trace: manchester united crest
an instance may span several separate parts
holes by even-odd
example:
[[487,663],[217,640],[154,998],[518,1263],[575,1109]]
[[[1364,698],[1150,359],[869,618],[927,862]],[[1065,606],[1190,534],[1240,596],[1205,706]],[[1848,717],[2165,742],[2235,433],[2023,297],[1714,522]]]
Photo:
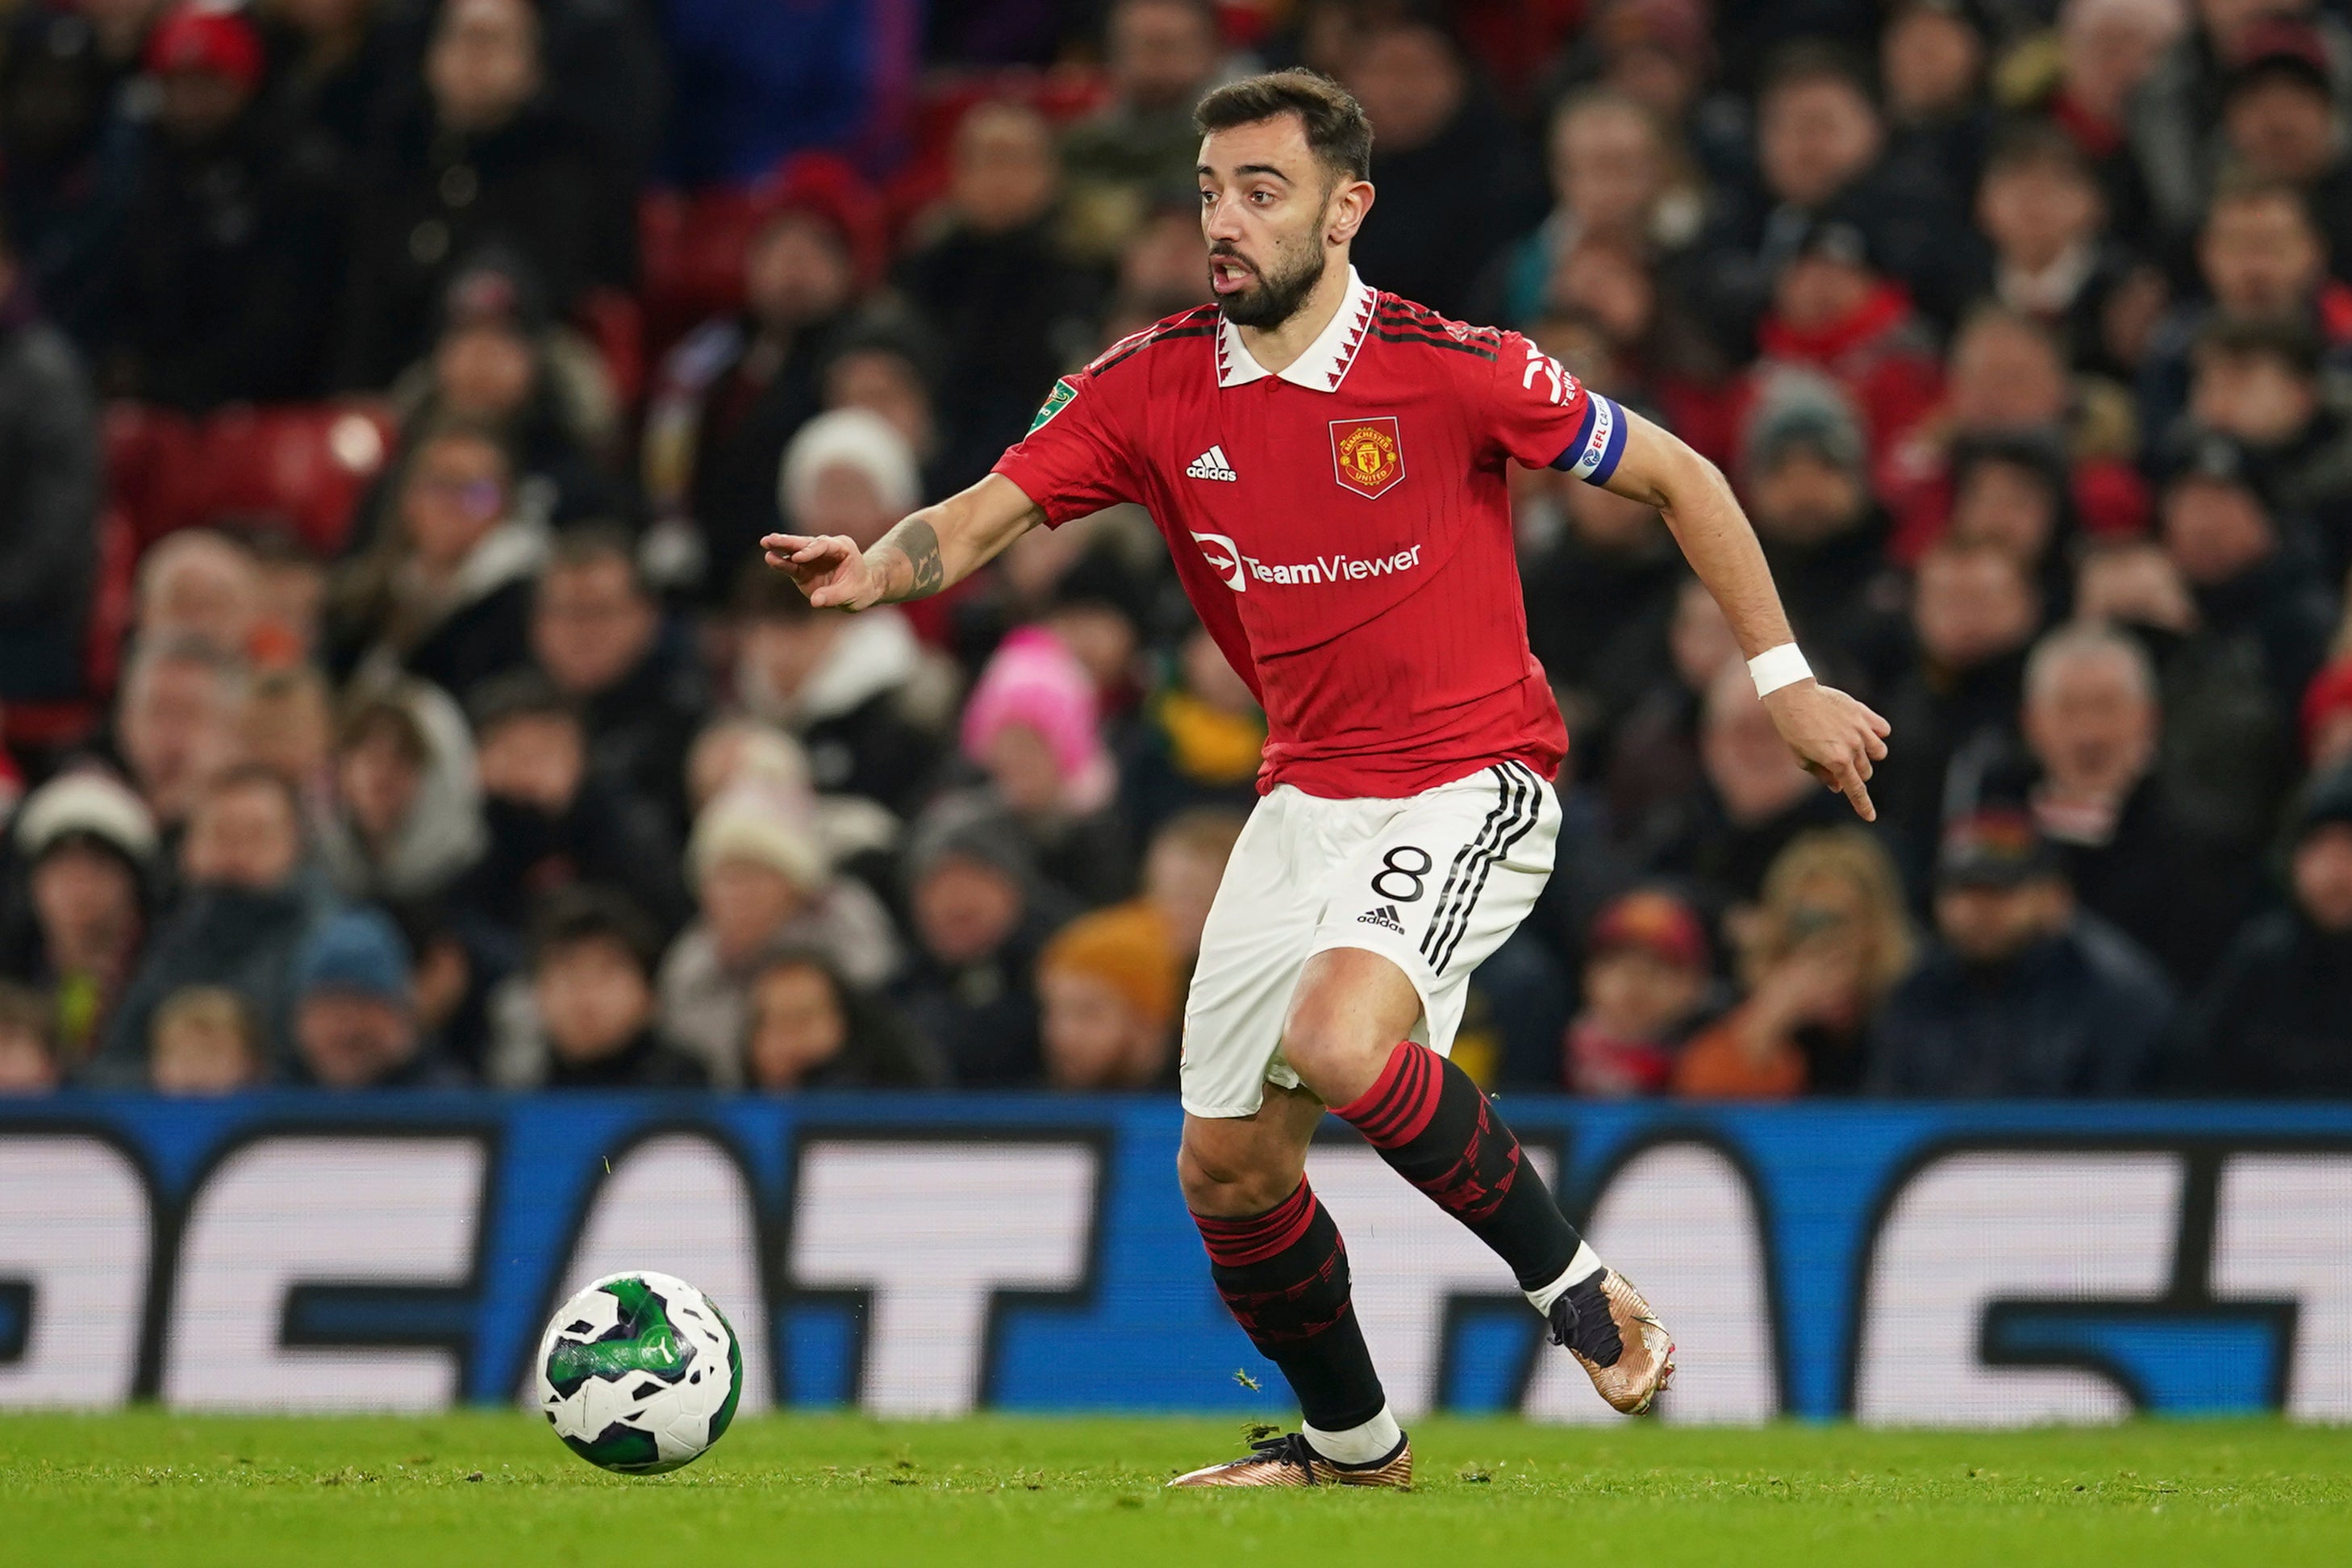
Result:
[[1378,497],[1402,479],[1404,470],[1398,419],[1394,416],[1331,422],[1330,428],[1336,479],[1342,486],[1368,497]]

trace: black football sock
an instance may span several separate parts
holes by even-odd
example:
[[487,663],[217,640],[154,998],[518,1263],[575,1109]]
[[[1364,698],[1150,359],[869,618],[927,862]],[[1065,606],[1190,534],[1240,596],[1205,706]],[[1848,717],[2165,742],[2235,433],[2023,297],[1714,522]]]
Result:
[[1223,1302],[1260,1352],[1282,1372],[1297,1397],[1307,1426],[1333,1433],[1370,1422],[1385,1409],[1385,1397],[1351,1304],[1347,1255],[1336,1225],[1303,1179],[1288,1198],[1261,1215],[1234,1218],[1192,1215],[1211,1258],[1212,1275]]
[[1396,1046],[1377,1082],[1358,1100],[1336,1109],[1396,1170],[1486,1243],[1511,1268],[1522,1289],[1545,1311],[1570,1283],[1570,1265],[1601,1267],[1558,1206],[1539,1173],[1526,1163],[1518,1141],[1466,1073],[1426,1047],[1407,1040]]

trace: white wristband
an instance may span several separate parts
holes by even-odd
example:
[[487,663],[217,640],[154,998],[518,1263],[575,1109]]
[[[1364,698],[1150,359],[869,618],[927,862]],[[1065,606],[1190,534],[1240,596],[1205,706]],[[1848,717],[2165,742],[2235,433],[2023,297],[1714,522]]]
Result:
[[1812,672],[1796,643],[1790,642],[1772,647],[1748,660],[1748,668],[1759,699],[1782,688],[1811,678]]

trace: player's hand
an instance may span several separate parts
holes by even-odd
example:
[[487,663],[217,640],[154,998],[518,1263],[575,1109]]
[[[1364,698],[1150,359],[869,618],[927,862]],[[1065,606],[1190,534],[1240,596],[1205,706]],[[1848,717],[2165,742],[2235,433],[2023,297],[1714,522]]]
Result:
[[1808,679],[1781,688],[1762,700],[1778,731],[1807,772],[1844,795],[1864,821],[1875,821],[1875,808],[1865,787],[1877,762],[1885,758],[1891,727],[1887,721],[1846,693]]
[[776,533],[761,539],[767,565],[788,574],[815,607],[858,611],[880,602],[886,585],[869,565],[862,550],[847,535],[807,536]]

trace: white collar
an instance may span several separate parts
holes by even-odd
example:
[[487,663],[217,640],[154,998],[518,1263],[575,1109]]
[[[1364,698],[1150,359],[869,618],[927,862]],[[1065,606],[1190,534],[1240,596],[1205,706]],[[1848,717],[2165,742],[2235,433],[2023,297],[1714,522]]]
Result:
[[1349,289],[1339,309],[1315,342],[1290,364],[1278,373],[1269,372],[1252,356],[1243,342],[1239,329],[1221,315],[1218,340],[1218,383],[1221,388],[1248,384],[1272,374],[1300,387],[1319,392],[1336,392],[1348,371],[1370,324],[1377,292],[1363,283],[1351,265],[1349,273]]

